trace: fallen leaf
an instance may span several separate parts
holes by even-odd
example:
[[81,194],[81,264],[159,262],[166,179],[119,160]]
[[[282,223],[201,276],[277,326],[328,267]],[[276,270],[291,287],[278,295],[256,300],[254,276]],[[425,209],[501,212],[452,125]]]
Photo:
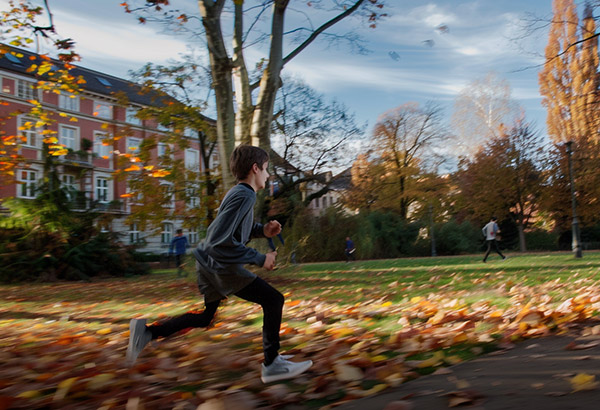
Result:
[[595,375],[592,375],[584,373],[579,373],[571,379],[570,378],[570,382],[573,388],[573,392],[596,389],[598,386],[598,382],[595,381]]
[[565,350],[580,350],[589,349],[597,346],[600,345],[600,342],[598,341],[591,342],[583,344],[578,344],[574,341],[570,343],[565,347]]

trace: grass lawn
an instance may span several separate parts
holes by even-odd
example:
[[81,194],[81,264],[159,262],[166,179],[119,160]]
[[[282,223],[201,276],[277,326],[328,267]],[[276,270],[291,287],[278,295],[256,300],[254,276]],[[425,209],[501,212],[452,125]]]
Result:
[[260,381],[262,309],[233,297],[224,303],[212,328],[194,330],[146,348],[133,369],[124,364],[130,318],[145,317],[152,321],[203,307],[190,267],[188,278],[177,278],[174,270],[156,271],[148,276],[123,279],[104,279],[89,283],[69,283],[2,285],[0,304],[0,407],[29,408],[114,408],[142,403],[147,408],[195,408],[206,400],[221,401],[227,408],[234,400],[255,405],[298,403],[315,408],[331,403],[362,397],[494,349],[505,343],[564,331],[570,323],[595,317],[600,310],[600,252],[586,252],[579,261],[569,253],[510,255],[504,262],[493,254],[484,265],[480,255],[310,264],[282,267],[273,272],[257,272],[287,296],[282,327],[282,349],[299,359],[311,358],[315,363],[308,374],[288,382],[265,387]]

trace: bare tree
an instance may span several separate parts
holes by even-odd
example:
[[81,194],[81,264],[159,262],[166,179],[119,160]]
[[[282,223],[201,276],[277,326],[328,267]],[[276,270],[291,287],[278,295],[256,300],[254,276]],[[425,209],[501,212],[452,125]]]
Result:
[[452,124],[457,136],[456,154],[470,158],[488,141],[492,138],[498,137],[501,126],[512,123],[518,112],[518,106],[512,99],[510,86],[506,80],[501,78],[496,73],[490,72],[485,77],[476,79],[461,91],[455,102],[452,117]]
[[[218,145],[222,164],[226,164],[229,156],[235,145],[241,143],[250,143],[269,150],[271,145],[270,136],[272,117],[277,92],[281,85],[280,75],[284,66],[304,50],[318,38],[326,36],[330,28],[351,15],[366,17],[373,28],[381,15],[382,0],[337,0],[294,3],[292,8],[289,0],[258,0],[254,1],[198,0],[200,16],[187,13],[180,13],[168,7],[169,0],[146,1],[142,7],[134,8],[127,3],[123,3],[128,12],[142,13],[149,10],[160,11],[164,18],[181,26],[201,22],[203,30],[194,32],[197,40],[201,38],[206,41],[216,101]],[[255,79],[248,68],[247,51],[250,46],[257,45],[264,46],[266,42],[267,53],[262,59],[258,59],[258,74]],[[298,27],[285,30],[284,25],[285,19],[291,10],[304,18]],[[233,185],[233,179],[227,167],[223,166],[222,174],[225,187]],[[223,29],[223,23],[233,25],[229,34]],[[260,31],[265,25],[270,26],[268,30]],[[140,21],[146,22],[148,17],[140,17]],[[333,40],[339,40],[344,36],[335,36]],[[345,38],[356,39],[356,35]],[[265,17],[270,14],[270,21]]]

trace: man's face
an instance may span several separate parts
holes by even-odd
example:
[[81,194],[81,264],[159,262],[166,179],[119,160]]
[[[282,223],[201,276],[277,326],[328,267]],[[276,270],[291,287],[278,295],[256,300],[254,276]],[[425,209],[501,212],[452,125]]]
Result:
[[269,177],[268,166],[268,161],[266,161],[262,166],[262,167],[263,168],[259,167],[260,171],[257,175],[257,180],[259,190],[260,189],[264,189],[266,185],[266,181],[267,181]]

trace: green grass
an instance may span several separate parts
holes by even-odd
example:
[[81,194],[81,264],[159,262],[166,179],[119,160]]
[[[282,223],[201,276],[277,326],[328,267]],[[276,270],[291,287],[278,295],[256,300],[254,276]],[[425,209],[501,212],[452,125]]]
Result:
[[583,259],[575,259],[570,252],[545,254],[513,254],[503,261],[493,254],[485,264],[481,260],[481,255],[360,261],[352,263],[319,263],[290,266],[261,275],[293,293],[297,289],[335,303],[344,304],[364,303],[370,299],[384,298],[395,303],[416,297],[441,292],[449,294],[465,292],[465,301],[469,304],[481,300],[488,300],[500,306],[508,306],[510,302],[509,294],[498,294],[498,288],[516,286],[537,287],[560,279],[561,289],[547,292],[554,299],[564,299],[574,296],[583,284],[599,280],[600,252],[585,252]]

